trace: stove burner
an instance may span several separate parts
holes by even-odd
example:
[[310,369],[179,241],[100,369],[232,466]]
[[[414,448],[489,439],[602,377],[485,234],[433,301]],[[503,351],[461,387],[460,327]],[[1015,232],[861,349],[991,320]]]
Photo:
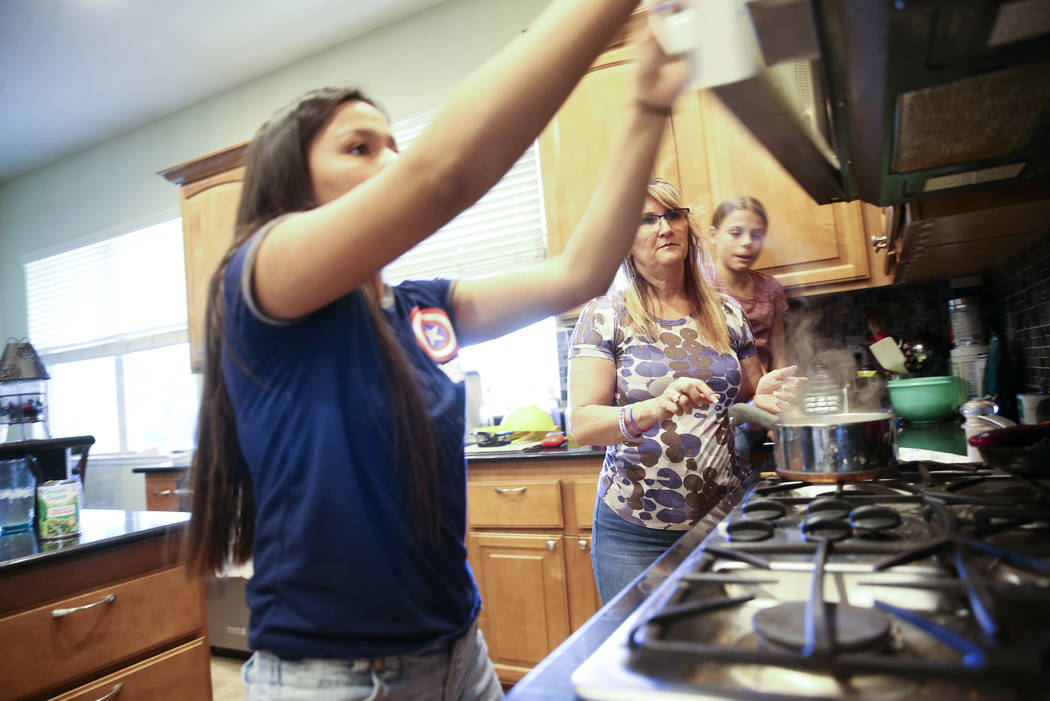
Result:
[[774,530],[773,524],[769,521],[756,518],[741,518],[731,522],[725,527],[729,541],[742,542],[750,542],[761,541],[772,537]]
[[892,508],[872,505],[865,505],[854,508],[849,515],[849,522],[853,529],[860,535],[877,533],[898,527],[902,521],[900,514]]
[[742,511],[749,517],[757,519],[772,520],[785,516],[786,512],[786,507],[780,502],[773,499],[763,498],[755,498],[744,504]]
[[833,542],[838,542],[851,537],[853,533],[850,523],[843,519],[820,514],[808,518],[802,522],[801,527],[804,539],[808,541],[818,541],[824,537]]
[[[830,631],[836,648],[845,651],[871,650],[883,647],[889,639],[890,627],[890,618],[881,611],[825,601],[824,606]],[[783,604],[763,609],[753,616],[752,625],[762,642],[801,651],[806,645],[806,601]]]
[[818,516],[839,519],[845,519],[851,511],[852,507],[848,502],[840,499],[823,497],[825,498],[817,498],[810,502],[807,508],[807,513],[811,516]]

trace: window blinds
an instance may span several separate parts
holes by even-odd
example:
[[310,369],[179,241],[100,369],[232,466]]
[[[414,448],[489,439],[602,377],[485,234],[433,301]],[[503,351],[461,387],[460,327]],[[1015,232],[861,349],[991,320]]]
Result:
[[[474,204],[437,232],[391,263],[383,270],[383,278],[390,285],[406,279],[426,279],[435,277],[458,278],[481,277],[506,272],[536,263],[546,258],[546,231],[538,155],[534,142],[494,187]],[[405,151],[424,129],[438,109],[431,108],[392,122],[391,128],[401,150]]]
[[176,218],[127,234],[25,264],[29,338],[41,355],[92,345],[125,341],[187,328],[187,312],[181,220]]

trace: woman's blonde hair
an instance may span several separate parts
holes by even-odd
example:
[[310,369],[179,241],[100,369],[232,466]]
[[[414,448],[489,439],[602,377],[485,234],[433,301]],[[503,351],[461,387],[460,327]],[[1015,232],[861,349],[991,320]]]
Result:
[[[703,343],[721,353],[728,353],[730,349],[727,322],[723,302],[719,293],[712,289],[703,275],[700,268],[704,254],[697,233],[700,229],[691,211],[688,217],[687,252],[684,262],[684,289],[690,304],[690,316],[696,321]],[[653,340],[657,339],[659,320],[652,308],[652,286],[639,272],[630,253],[622,264],[622,269],[630,284],[624,295],[626,309],[634,326],[646,337]],[[647,195],[668,209],[684,207],[681,194],[673,184],[660,178],[651,178],[647,188]]]

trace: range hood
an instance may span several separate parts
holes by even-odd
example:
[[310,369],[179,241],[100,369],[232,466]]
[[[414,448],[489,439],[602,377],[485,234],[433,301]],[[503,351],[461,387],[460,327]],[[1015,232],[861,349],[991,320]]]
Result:
[[765,65],[752,77],[711,89],[818,203],[857,199],[884,206],[1050,178],[1050,0],[751,0],[746,3]]

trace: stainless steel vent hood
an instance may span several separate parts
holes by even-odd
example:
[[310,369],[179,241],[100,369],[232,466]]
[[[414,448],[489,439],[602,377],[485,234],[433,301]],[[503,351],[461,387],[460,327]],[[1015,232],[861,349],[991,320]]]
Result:
[[750,0],[747,5],[766,67],[749,79],[711,88],[818,203],[857,198],[880,206],[1050,178],[1050,0]]

